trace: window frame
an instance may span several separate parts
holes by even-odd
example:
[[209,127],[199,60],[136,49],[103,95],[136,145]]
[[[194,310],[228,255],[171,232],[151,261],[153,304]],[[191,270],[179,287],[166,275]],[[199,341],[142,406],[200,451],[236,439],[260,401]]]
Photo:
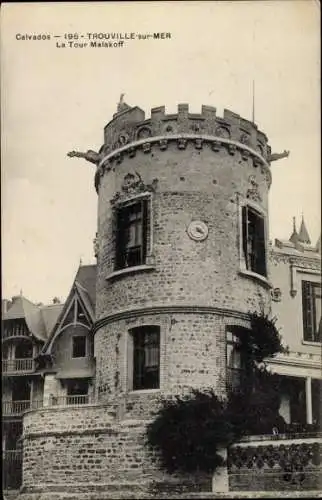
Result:
[[[264,283],[270,286],[268,281],[269,279],[269,271],[268,264],[269,266],[268,253],[268,239],[267,218],[267,214],[265,210],[257,204],[247,199],[242,202],[239,207],[239,246],[240,266],[240,270],[242,274],[259,279]],[[261,273],[259,269],[253,270],[251,267],[247,268],[247,261],[245,253],[245,233],[244,214],[246,210],[246,216],[249,210],[251,212],[259,218],[262,222],[262,248],[264,251],[264,258],[263,265],[265,274]]]
[[[160,325],[152,325],[142,325],[131,328],[128,332],[129,341],[128,350],[128,389],[136,393],[143,391],[159,391],[161,386],[161,330]],[[148,367],[145,363],[144,354],[141,358],[141,362],[140,373],[137,372],[139,362],[138,357],[147,347],[151,347],[148,352],[151,352],[157,345],[157,362],[155,370]],[[156,373],[156,383],[149,387],[145,382],[145,378],[149,376],[149,372]],[[145,342],[145,339],[142,340],[142,335],[147,337],[152,334],[157,334],[157,342],[149,344]],[[137,382],[141,377],[141,383]]]
[[[319,332],[320,324],[316,315],[316,301],[322,297],[322,290],[320,282],[313,281],[306,279],[301,279],[302,305],[302,314],[303,336],[303,341],[311,343],[319,344],[322,340]],[[307,310],[306,306],[309,301],[311,301],[309,310]],[[309,295],[306,294],[306,290],[307,290],[309,287],[310,291]],[[321,323],[321,316],[320,321]]]
[[[226,348],[225,352],[226,368],[226,387],[227,391],[233,391],[241,386],[242,373],[245,373],[245,367],[243,367],[243,362],[241,353],[239,353],[239,367],[230,366],[229,361],[230,361],[229,357],[233,356],[233,354],[238,352],[236,348],[240,343],[238,336],[232,330],[228,329],[226,331]],[[234,374],[238,374],[238,381],[236,385],[233,380]]]
[[[72,359],[83,359],[87,357],[88,355],[87,350],[88,352],[87,345],[87,336],[85,335],[73,335],[71,340],[72,346],[71,344],[72,354]],[[84,339],[84,350],[85,354],[82,356],[75,356],[74,349],[75,347],[74,340],[80,338]]]
[[[150,264],[153,245],[153,227],[152,196],[150,192],[145,192],[138,195],[132,196],[115,204],[113,208],[114,231],[114,247],[112,267],[112,275],[116,275],[137,268],[144,268]],[[135,263],[132,265],[126,265],[124,262],[124,255],[122,263],[122,253],[126,253],[126,244],[122,241],[126,227],[120,232],[120,223],[121,213],[131,209],[131,207],[134,207],[139,204],[141,205],[141,214],[142,219],[141,234],[142,242],[140,246],[141,256],[140,262]],[[119,250],[123,248],[123,252]]]

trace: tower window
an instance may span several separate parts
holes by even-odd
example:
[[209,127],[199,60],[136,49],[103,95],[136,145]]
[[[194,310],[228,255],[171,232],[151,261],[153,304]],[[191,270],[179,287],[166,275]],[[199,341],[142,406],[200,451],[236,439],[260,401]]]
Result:
[[79,358],[86,357],[86,336],[74,336],[72,339],[72,357],[75,358]]
[[157,326],[145,326],[137,328],[131,330],[133,341],[133,390],[152,389],[157,389],[160,385],[160,328]]
[[307,341],[317,342],[321,342],[321,284],[308,281],[302,281],[302,300],[303,320],[303,324],[304,340]]
[[254,272],[263,276],[267,276],[266,263],[265,232],[265,226],[264,217],[251,207],[247,205],[242,208],[242,228],[243,232],[242,236],[243,246],[243,251],[247,270]]
[[240,386],[243,369],[241,357],[241,353],[239,349],[239,340],[237,336],[228,331],[226,338],[226,368],[227,372],[226,379],[227,388],[229,391],[237,389]]
[[145,199],[119,208],[117,212],[117,232],[116,255],[116,269],[121,269],[145,264],[146,260],[147,246],[147,229],[148,207],[148,201]]

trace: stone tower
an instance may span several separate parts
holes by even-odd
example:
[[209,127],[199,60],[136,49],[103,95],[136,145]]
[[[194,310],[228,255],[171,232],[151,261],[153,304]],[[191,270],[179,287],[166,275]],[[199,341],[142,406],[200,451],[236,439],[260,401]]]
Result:
[[[153,108],[149,119],[141,108],[129,106],[122,102],[113,118],[105,127],[104,144],[98,153],[91,151],[84,153],[71,152],[68,156],[80,156],[97,165],[95,184],[98,195],[98,223],[95,252],[97,258],[96,319],[94,327],[94,354],[96,359],[95,398],[89,405],[40,408],[24,415],[24,500],[35,500],[29,493],[42,493],[41,500],[49,500],[49,492],[73,492],[77,500],[88,498],[88,493],[94,493],[96,499],[121,498],[151,498],[151,487],[182,479],[165,477],[144,445],[147,423],[162,397],[172,397],[194,388],[213,388],[218,395],[225,393],[228,379],[227,359],[235,328],[249,326],[249,311],[269,310],[270,302],[268,255],[268,192],[271,180],[270,161],[287,154],[272,155],[265,136],[254,124],[227,110],[219,118],[214,107],[202,106],[201,114],[190,114],[187,104],[179,104],[176,114],[165,114],[164,107]],[[190,491],[200,480],[189,477]]]
[[156,396],[181,393],[190,388],[215,387],[219,393],[225,391],[226,369],[226,337],[230,326],[247,326],[247,313],[269,306],[269,274],[267,258],[268,232],[268,192],[271,180],[269,164],[270,151],[265,134],[253,123],[228,110],[220,117],[216,115],[216,108],[202,105],[201,114],[191,114],[187,104],[179,104],[177,114],[165,114],[165,107],[153,108],[148,119],[141,108],[126,106],[118,111],[106,126],[95,181],[98,194],[97,283],[95,342],[96,370],[96,393],[98,402],[114,402],[121,416],[138,417],[146,416]]

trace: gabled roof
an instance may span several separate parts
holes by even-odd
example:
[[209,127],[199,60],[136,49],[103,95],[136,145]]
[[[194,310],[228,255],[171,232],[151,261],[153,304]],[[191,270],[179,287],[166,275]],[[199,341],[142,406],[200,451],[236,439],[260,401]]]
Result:
[[47,339],[51,332],[58,318],[58,317],[64,306],[65,305],[59,303],[41,307],[41,312],[46,329],[47,333]]
[[67,313],[76,294],[80,299],[91,320],[94,321],[95,315],[96,284],[96,265],[80,265],[77,272],[71,289],[65,303],[61,309],[58,316],[53,324],[50,334],[42,350],[43,353],[48,353],[52,344]]
[[63,307],[62,304],[57,305],[41,306],[33,303],[21,295],[13,298],[13,302],[10,308],[3,315],[3,320],[25,319],[28,328],[32,335],[33,335],[39,340],[46,341],[51,330],[53,322],[55,322],[61,308]]
[[86,291],[88,295],[91,305],[95,311],[96,295],[96,275],[97,265],[81,265],[78,270],[74,281],[81,285]]

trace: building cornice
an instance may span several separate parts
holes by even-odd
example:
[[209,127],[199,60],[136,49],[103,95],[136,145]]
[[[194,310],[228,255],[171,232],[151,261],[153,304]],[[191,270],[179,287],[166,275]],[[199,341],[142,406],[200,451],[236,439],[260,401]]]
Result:
[[166,314],[210,314],[227,316],[237,318],[235,319],[249,320],[249,315],[243,312],[231,309],[221,308],[213,306],[193,305],[186,304],[178,305],[163,305],[155,305],[133,308],[124,309],[105,316],[96,321],[93,327],[93,333],[95,334],[100,328],[113,322],[133,318],[140,316]]
[[180,133],[178,134],[171,134],[154,136],[130,142],[123,146],[116,149],[109,153],[100,160],[95,176],[95,184],[97,191],[100,183],[100,177],[112,169],[114,163],[118,164],[123,161],[124,156],[131,158],[135,156],[138,150],[148,155],[151,151],[153,146],[158,146],[160,151],[166,151],[170,143],[176,143],[179,150],[185,150],[189,144],[200,150],[206,144],[216,153],[224,147],[227,153],[233,156],[239,151],[243,160],[248,162],[248,159],[252,159],[255,168],[260,167],[265,176],[269,187],[270,187],[272,179],[270,168],[268,163],[261,154],[246,144],[235,140],[218,136],[199,134]]

